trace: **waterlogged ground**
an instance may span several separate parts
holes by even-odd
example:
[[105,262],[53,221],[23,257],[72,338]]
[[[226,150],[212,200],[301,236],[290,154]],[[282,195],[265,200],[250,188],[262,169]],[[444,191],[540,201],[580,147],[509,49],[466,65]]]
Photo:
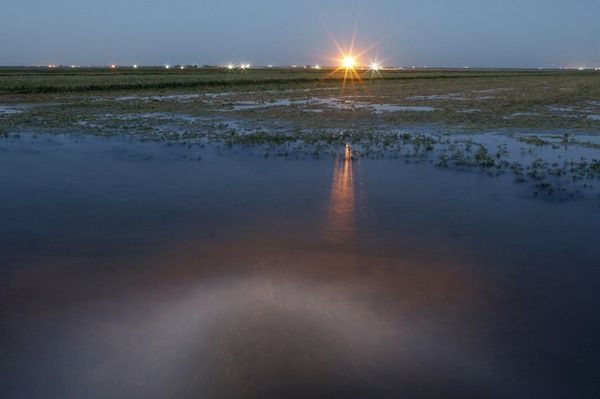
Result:
[[[356,156],[353,148],[340,146],[335,155],[318,157],[266,157],[248,146],[191,145],[166,142],[140,142],[138,138],[22,134],[0,140],[0,307],[1,396],[9,398],[108,398],[268,397],[555,398],[594,397],[600,392],[600,323],[596,314],[600,297],[599,245],[600,208],[592,195],[563,202],[539,200],[527,185],[515,184],[513,175],[438,167],[431,163]],[[537,155],[553,150],[568,158],[570,147],[542,145]],[[506,157],[520,156],[522,142],[513,138]],[[484,141],[496,146],[493,134]]]
[[[268,79],[270,72],[256,70],[237,77],[220,71],[212,72],[211,79],[233,79],[225,86],[154,90],[90,91],[67,91],[57,94],[8,94],[0,97],[0,131],[7,135],[25,132],[131,136],[141,139],[194,146],[215,143],[225,146],[243,145],[265,156],[329,158],[348,143],[355,158],[398,158],[410,162],[430,162],[443,169],[474,170],[492,175],[509,174],[516,183],[528,186],[533,196],[560,201],[586,196],[598,198],[597,180],[600,175],[600,73],[574,72],[512,72],[506,71],[431,73],[420,78],[407,71],[384,71],[380,78],[365,77],[361,82],[343,82],[311,76],[314,81],[247,84],[253,73]],[[69,89],[67,77],[34,74],[29,79],[47,79],[47,86],[23,87],[29,89]],[[93,81],[108,85],[118,77],[102,74]],[[278,71],[286,79],[303,76],[301,72]],[[85,81],[87,73],[72,76],[72,84]],[[164,74],[160,79],[182,79],[188,75]],[[0,87],[5,86],[18,93],[18,87],[5,82]]]
[[[571,73],[448,77],[441,79],[374,79],[344,86],[329,80],[237,85],[137,90],[87,90],[110,85],[112,76],[77,76],[0,78],[0,357],[0,396],[12,398],[283,398],[398,398],[555,398],[596,397],[600,392],[600,322],[596,315],[600,297],[600,87],[597,75]],[[190,83],[161,75],[160,85]],[[140,76],[136,82],[153,87],[152,77]],[[115,76],[124,88],[129,76]]]
[[[130,131],[131,127],[117,122],[121,116],[136,120],[153,131],[155,121],[145,121],[164,113],[178,129],[194,135],[204,135],[207,126],[188,123],[198,121],[216,124],[241,119],[245,129],[271,129],[279,127],[289,130],[350,129],[372,131],[405,124],[433,123],[460,126],[471,129],[514,127],[520,128],[597,130],[600,122],[600,72],[570,71],[426,71],[384,71],[377,77],[363,76],[361,81],[345,81],[332,71],[256,70],[243,74],[231,74],[220,70],[169,72],[98,71],[82,69],[51,72],[34,70],[0,71],[0,110],[5,128],[41,126],[46,129],[66,129],[83,125],[101,128],[103,134],[113,131]],[[164,89],[149,89],[155,85]]]

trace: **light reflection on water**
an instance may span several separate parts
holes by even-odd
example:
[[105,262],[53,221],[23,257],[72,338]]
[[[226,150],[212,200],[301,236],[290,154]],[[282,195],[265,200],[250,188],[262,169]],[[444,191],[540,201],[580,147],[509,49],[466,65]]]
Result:
[[351,146],[347,144],[344,149],[344,153],[337,156],[334,162],[330,198],[328,203],[327,224],[326,229],[328,238],[333,241],[342,242],[346,242],[353,239],[355,234],[356,224],[355,216],[357,196],[355,192],[356,189],[355,176],[359,174],[358,170],[360,166],[358,160],[353,159]]
[[600,330],[596,315],[600,289],[597,269],[599,212],[580,203],[547,204],[520,198],[511,182],[438,171],[426,165],[353,159],[350,146],[335,161],[296,161],[204,154],[202,162],[191,162],[175,150],[154,145],[105,140],[57,143],[43,141],[1,142],[0,186],[6,188],[0,202],[0,240],[1,286],[0,373],[8,383],[0,387],[1,397],[121,398],[256,397],[402,397],[421,398],[542,397],[592,394],[598,386],[595,347]]

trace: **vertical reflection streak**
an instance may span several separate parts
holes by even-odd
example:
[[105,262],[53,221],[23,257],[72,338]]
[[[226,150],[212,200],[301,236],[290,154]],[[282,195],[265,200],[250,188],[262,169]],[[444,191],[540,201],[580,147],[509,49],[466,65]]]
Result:
[[326,238],[337,242],[342,242],[350,240],[354,238],[356,232],[355,219],[356,197],[355,193],[354,168],[356,161],[353,160],[351,146],[346,144],[345,151],[336,158],[334,165],[331,191],[327,211]]

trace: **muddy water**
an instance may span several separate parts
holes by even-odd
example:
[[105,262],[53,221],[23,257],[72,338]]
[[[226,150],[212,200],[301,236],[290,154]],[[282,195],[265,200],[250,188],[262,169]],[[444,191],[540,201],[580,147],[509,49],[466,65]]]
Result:
[[309,160],[259,157],[239,149],[225,151],[110,139],[51,136],[24,136],[0,141],[0,300],[1,397],[19,398],[221,398],[316,397],[505,398],[592,397],[600,391],[600,319],[596,316],[600,298],[600,210],[594,201],[544,202],[507,178],[440,169],[427,164],[407,164],[399,160],[354,160],[344,148],[336,159]]

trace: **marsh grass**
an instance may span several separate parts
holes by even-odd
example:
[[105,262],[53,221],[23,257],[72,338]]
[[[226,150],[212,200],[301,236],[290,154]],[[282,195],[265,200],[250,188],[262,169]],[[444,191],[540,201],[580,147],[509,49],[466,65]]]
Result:
[[[600,113],[600,73],[564,71],[537,72],[500,70],[462,71],[452,70],[386,71],[383,78],[341,86],[341,76],[324,71],[272,69],[252,70],[245,74],[227,74],[217,69],[187,69],[183,71],[167,71],[155,68],[109,71],[103,69],[49,70],[34,69],[0,69],[0,105],[19,106],[20,112],[0,114],[0,135],[5,138],[22,131],[134,136],[141,140],[163,141],[169,145],[201,146],[206,144],[250,148],[264,156],[307,157],[319,158],[337,154],[347,143],[353,146],[353,157],[366,159],[383,157],[402,158],[407,162],[430,162],[441,168],[484,171],[492,175],[512,173],[517,183],[531,183],[534,192],[562,198],[575,194],[600,177],[600,159],[559,160],[536,157],[539,151],[552,151],[560,148],[572,151],[600,149],[600,142],[581,138],[579,131],[593,136],[600,132],[600,122],[588,117]],[[522,160],[511,159],[506,143],[490,145],[478,141],[478,133],[502,129],[516,133],[510,137],[522,145]],[[377,105],[391,105],[403,111],[375,112]],[[455,132],[460,135],[473,134],[469,139],[453,137]],[[432,108],[432,112],[418,112],[419,107]],[[256,104],[260,107],[237,107],[241,104]]]
[[[68,93],[98,91],[132,91],[154,89],[171,89],[217,87],[254,86],[274,86],[322,83],[338,84],[344,79],[343,72],[334,73],[330,70],[290,69],[285,68],[253,69],[243,74],[231,74],[220,68],[188,68],[184,70],[157,68],[152,67],[135,69],[124,67],[113,70],[106,68],[59,68],[32,67],[28,68],[0,68],[0,94]],[[508,70],[451,70],[428,69],[426,70],[393,70],[383,72],[380,79],[364,79],[360,87],[373,87],[389,81],[433,80],[440,81],[458,79],[537,78],[551,79],[557,77],[571,76],[584,77],[595,77],[597,73],[591,72]],[[593,93],[596,89],[594,84],[590,83],[581,88]]]

